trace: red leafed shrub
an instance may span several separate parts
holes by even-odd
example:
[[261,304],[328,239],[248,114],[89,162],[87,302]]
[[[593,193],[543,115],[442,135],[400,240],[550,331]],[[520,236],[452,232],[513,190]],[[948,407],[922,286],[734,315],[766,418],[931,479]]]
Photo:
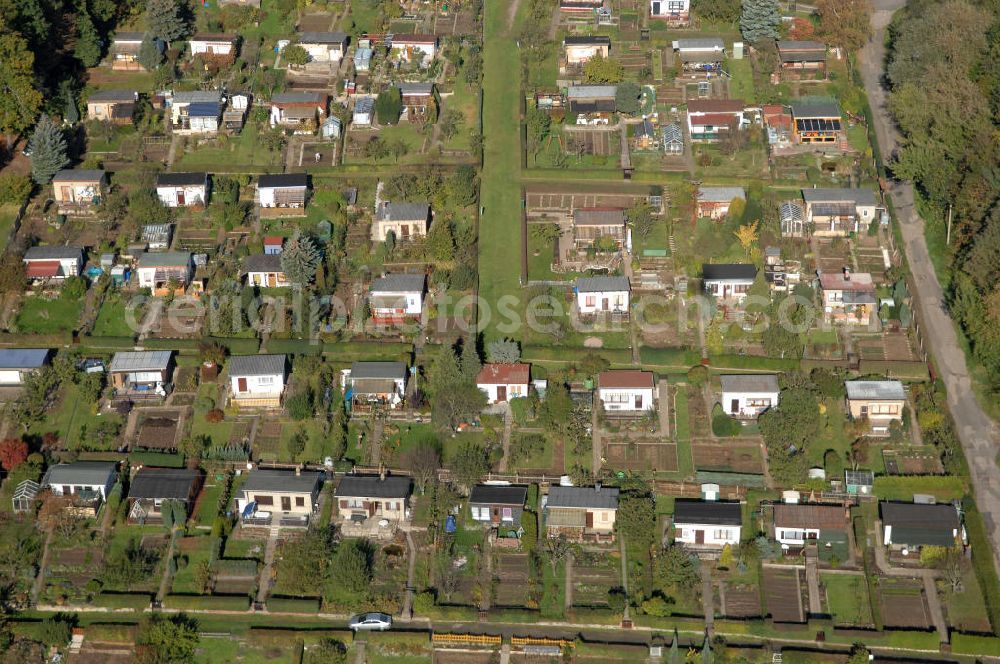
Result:
[[11,471],[26,460],[29,453],[28,445],[21,438],[8,438],[0,442],[0,462],[5,470]]
[[205,420],[210,423],[218,423],[224,420],[225,415],[223,411],[219,409],[213,409],[208,411],[205,415]]

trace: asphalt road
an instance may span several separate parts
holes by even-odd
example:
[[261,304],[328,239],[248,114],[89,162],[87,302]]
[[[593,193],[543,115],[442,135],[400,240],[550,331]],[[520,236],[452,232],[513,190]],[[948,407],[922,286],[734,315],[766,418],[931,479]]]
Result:
[[[906,254],[915,284],[914,296],[924,321],[923,335],[946,387],[949,407],[957,425],[957,432],[969,464],[977,505],[982,513],[991,542],[995,565],[1000,569],[1000,472],[997,465],[997,454],[1000,447],[1000,430],[981,408],[974,393],[965,357],[958,339],[953,321],[946,312],[944,295],[930,259],[924,236],[924,223],[914,207],[914,193],[911,183],[894,181],[888,187],[899,219]],[[875,32],[872,40],[859,54],[859,64],[872,109],[879,146],[883,155],[891,155],[898,145],[899,135],[886,107],[886,92],[881,83],[885,54],[884,41],[885,31],[893,12],[906,4],[905,0],[874,0],[873,25]]]

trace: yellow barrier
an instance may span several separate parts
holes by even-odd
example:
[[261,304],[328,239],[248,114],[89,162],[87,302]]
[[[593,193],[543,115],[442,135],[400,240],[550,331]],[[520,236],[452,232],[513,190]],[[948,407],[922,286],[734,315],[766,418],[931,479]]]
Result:
[[573,641],[558,639],[537,638],[529,637],[520,637],[514,636],[511,640],[512,646],[540,645],[549,646],[557,646],[561,648],[568,646],[571,646],[575,643]]
[[433,633],[432,638],[432,642],[448,643],[470,643],[489,646],[499,646],[502,642],[501,636],[485,635],[463,634],[453,634]]

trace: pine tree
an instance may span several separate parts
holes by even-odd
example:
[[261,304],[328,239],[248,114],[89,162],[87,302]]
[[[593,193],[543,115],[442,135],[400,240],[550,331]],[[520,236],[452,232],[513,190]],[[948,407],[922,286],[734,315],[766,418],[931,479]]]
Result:
[[100,37],[87,10],[86,3],[80,3],[77,19],[77,39],[74,51],[75,57],[86,67],[95,67],[100,61],[102,53]]
[[474,385],[478,374],[481,368],[481,362],[473,339],[468,339],[463,342],[460,361],[460,366],[462,375],[465,380]]
[[290,283],[305,286],[312,283],[315,278],[317,269],[321,261],[321,254],[313,240],[297,232],[288,242],[280,255],[280,263],[287,279]]
[[752,44],[756,44],[769,39],[776,39],[778,35],[778,27],[781,21],[780,11],[778,0],[742,0],[742,11],[740,19],[740,30],[745,40]]
[[148,0],[146,12],[147,16],[147,23],[151,34],[167,44],[187,34],[187,24],[181,13],[179,3],[175,0]]
[[426,245],[427,253],[436,261],[449,261],[454,258],[455,244],[451,229],[451,223],[447,220],[442,219],[433,224],[429,230]]
[[138,54],[138,62],[148,71],[152,71],[156,69],[163,63],[164,57],[164,47],[163,42],[152,35],[147,33],[142,42]]
[[51,120],[47,114],[43,114],[40,118],[29,141],[29,148],[31,155],[32,178],[37,183],[41,185],[49,183],[57,172],[69,164],[66,139],[61,129]]
[[79,110],[77,104],[75,92],[72,87],[72,83],[68,78],[60,83],[60,91],[66,105],[64,117],[66,121],[72,124],[78,123],[80,119]]

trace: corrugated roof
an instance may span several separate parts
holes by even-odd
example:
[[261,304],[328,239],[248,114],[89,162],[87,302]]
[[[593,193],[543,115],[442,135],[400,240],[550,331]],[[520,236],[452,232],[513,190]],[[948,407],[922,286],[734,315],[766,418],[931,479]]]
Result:
[[178,172],[176,173],[161,173],[157,175],[156,186],[197,186],[206,184],[208,175],[204,172]]
[[285,92],[274,94],[271,98],[272,104],[311,104],[324,105],[328,96],[324,93],[316,92]]
[[578,208],[573,210],[573,219],[574,225],[625,225],[625,217],[624,210],[620,208]]
[[692,38],[675,40],[673,44],[675,50],[724,50],[724,43],[722,38],[717,37],[713,38]]
[[241,490],[246,494],[250,492],[313,493],[323,482],[323,473],[315,471],[303,471],[298,476],[294,471],[259,469],[249,471],[248,477]]
[[92,92],[87,99],[87,103],[96,102],[135,102],[138,93],[134,90],[112,89],[107,90],[101,90]]
[[774,508],[774,526],[781,528],[811,528],[841,530],[845,530],[849,522],[846,509],[842,506],[834,505],[799,504],[776,504]]
[[109,371],[113,373],[120,372],[147,371],[158,371],[166,369],[170,363],[173,351],[125,351],[115,353],[110,364]]
[[70,259],[75,258],[79,260],[82,256],[83,249],[77,247],[62,245],[46,245],[31,247],[25,253],[22,259],[29,261]]
[[582,85],[578,86],[570,86],[567,91],[567,99],[571,100],[580,99],[614,99],[617,92],[617,86],[613,85]]
[[115,42],[141,42],[144,38],[145,34],[142,32],[131,31],[133,32],[124,31],[122,32],[117,32],[112,40]]
[[874,291],[874,287],[871,273],[855,272],[850,273],[850,278],[846,278],[846,275],[842,272],[831,272],[819,274],[821,289],[826,290],[857,291]]
[[191,252],[161,252],[159,253],[144,253],[138,258],[137,265],[138,268],[179,267],[190,266],[191,262]]
[[90,485],[105,486],[116,473],[116,464],[112,462],[86,461],[78,461],[73,463],[51,466],[46,472],[42,482],[42,487],[48,487],[52,485]]
[[204,32],[198,32],[193,35],[190,41],[214,41],[231,42],[235,40],[235,35],[226,33]]
[[954,532],[959,528],[960,522],[958,512],[952,504],[928,504],[880,502],[880,511],[883,524],[892,528],[890,536],[892,543],[916,546],[932,545],[937,546],[952,546],[955,542]]
[[423,33],[405,33],[403,34],[396,34],[392,36],[392,44],[406,43],[427,44],[436,44],[438,39],[436,35]]
[[137,472],[130,483],[128,498],[133,499],[164,499],[187,500],[191,493],[193,485],[201,475],[200,471],[185,469],[151,468],[145,467]]
[[476,380],[477,385],[510,385],[514,384],[525,385],[529,382],[530,370],[530,365],[522,363],[505,364],[499,363],[489,363],[484,365],[478,374]]
[[566,508],[617,509],[619,500],[619,489],[615,487],[576,487],[552,486],[549,490],[546,505],[549,508],[561,509]]
[[687,102],[688,114],[723,113],[735,113],[743,111],[746,106],[745,101],[738,99],[709,99],[705,100],[691,100]]
[[825,44],[811,40],[778,40],[777,45],[778,51],[818,51],[822,51],[825,53],[827,48]]
[[584,35],[582,36],[566,36],[563,41],[564,46],[575,45],[611,45],[611,40],[609,36],[599,35]]
[[675,500],[673,521],[676,525],[687,524],[726,525],[733,525],[738,526],[742,524],[742,511],[740,503],[690,500]]
[[0,350],[0,369],[31,369],[38,368],[46,364],[52,351],[48,349],[22,348],[4,348]]
[[576,283],[576,290],[581,293],[594,292],[628,292],[630,288],[628,277],[623,276],[595,276],[591,277],[578,277]]
[[342,479],[335,492],[336,497],[379,498],[405,498],[410,495],[412,483],[411,478],[402,476],[387,476],[383,479],[377,475],[365,476],[347,475]]
[[779,388],[777,377],[772,374],[737,374],[735,375],[723,375],[720,377],[722,392],[758,393],[775,393],[779,392]]
[[348,38],[347,34],[343,32],[329,32],[305,31],[300,34],[300,43],[307,44],[342,44],[346,42]]
[[740,264],[703,264],[702,268],[703,280],[707,281],[720,280],[734,280],[753,281],[756,276],[757,270],[755,266],[751,264]]
[[221,93],[218,89],[211,91],[179,91],[173,93],[172,102],[174,104],[213,103],[217,104],[221,102]]
[[284,273],[283,269],[281,265],[281,254],[256,254],[247,256],[243,260],[243,266],[246,272],[263,273]]
[[376,217],[378,221],[388,220],[389,221],[426,221],[430,213],[430,205],[426,203],[388,202],[379,208]]
[[861,380],[845,381],[846,392],[849,399],[880,399],[905,400],[906,396],[902,383],[897,380],[871,381]]
[[308,175],[303,173],[301,174],[292,173],[286,174],[260,175],[258,179],[258,189],[265,188],[304,188],[308,187]]
[[523,506],[525,502],[527,493],[527,486],[521,485],[515,485],[507,486],[478,484],[473,487],[469,500],[470,504],[503,505]]
[[845,202],[857,205],[877,205],[876,194],[871,189],[850,188],[806,188],[801,190],[803,200],[810,203],[828,203]]
[[654,381],[652,372],[629,369],[620,369],[616,370],[607,370],[600,373],[598,377],[598,385],[600,389],[615,388],[644,389],[652,389]]
[[387,292],[388,293],[394,293],[423,292],[426,279],[425,275],[421,274],[388,274],[377,279],[371,283],[370,292],[375,293]]
[[811,118],[841,118],[841,113],[838,102],[832,101],[793,101],[790,105],[793,115],[796,119]]
[[101,181],[105,176],[105,171],[98,169],[64,169],[57,172],[53,178],[53,182],[92,182]]
[[371,113],[374,109],[375,99],[370,97],[361,97],[356,100],[354,110],[354,114],[364,114]]
[[741,187],[723,187],[703,186],[698,189],[698,200],[710,202],[722,202],[727,203],[731,201],[735,198],[746,200],[746,195],[745,190]]
[[282,354],[266,354],[264,355],[251,355],[231,356],[228,361],[228,369],[230,376],[251,376],[284,375],[286,365],[286,356]]
[[357,361],[352,364],[350,376],[352,380],[367,379],[396,379],[405,378],[407,371],[407,365],[403,362],[379,361]]
[[219,115],[221,107],[219,103],[215,102],[193,102],[188,107],[188,117],[216,117]]
[[425,83],[417,82],[415,83],[401,83],[396,86],[401,90],[401,95],[429,95],[433,93],[434,83]]

